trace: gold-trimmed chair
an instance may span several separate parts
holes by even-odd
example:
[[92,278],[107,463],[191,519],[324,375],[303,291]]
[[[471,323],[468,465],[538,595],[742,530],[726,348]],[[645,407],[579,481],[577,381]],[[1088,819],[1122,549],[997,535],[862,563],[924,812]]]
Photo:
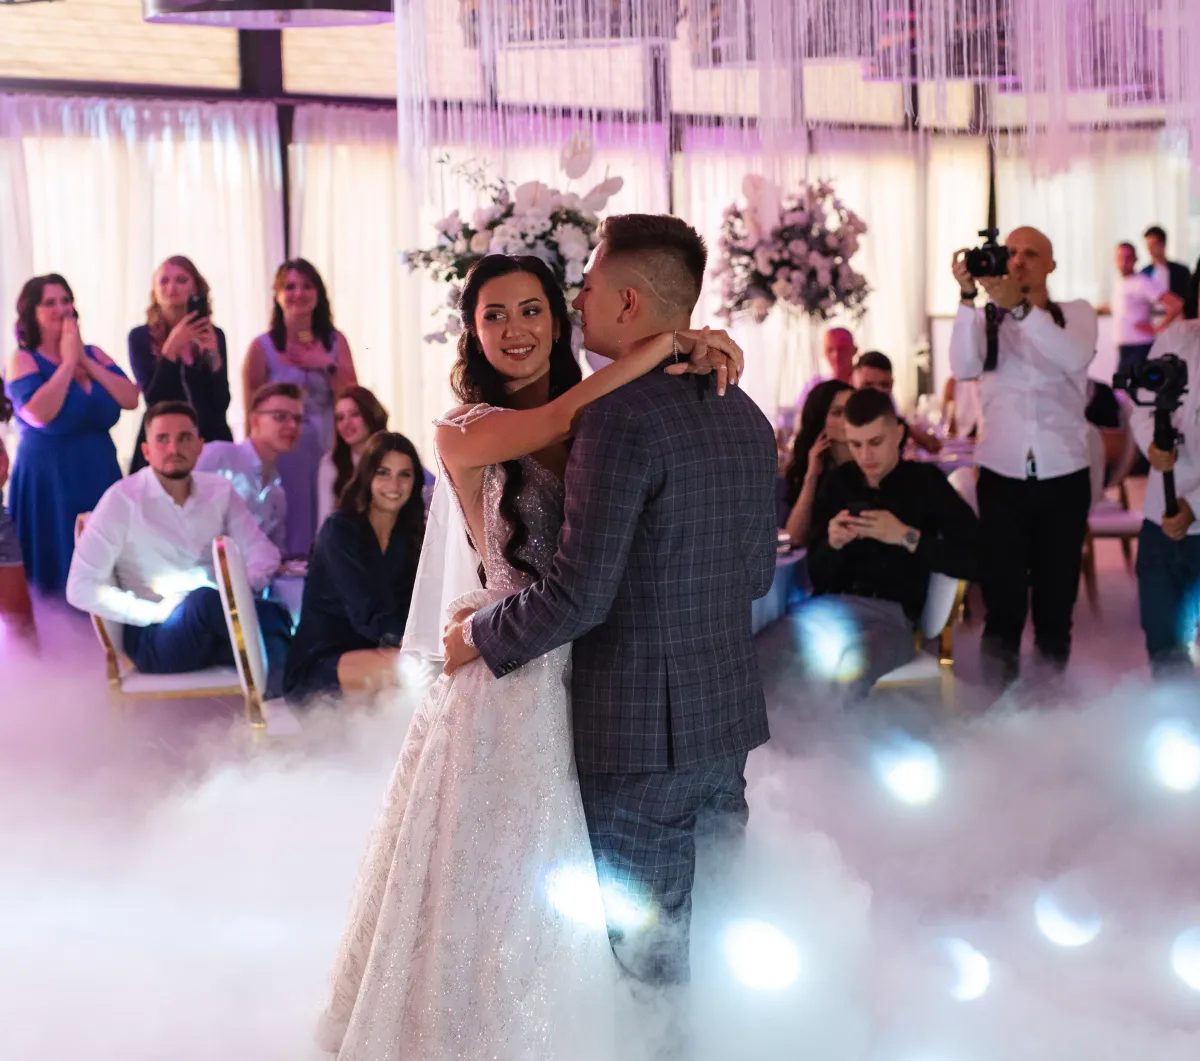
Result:
[[266,654],[255,603],[257,597],[250,583],[241,551],[234,539],[222,536],[212,542],[213,566],[232,645],[237,676],[246,706],[247,719],[257,733],[273,736],[300,733],[300,726],[295,716],[282,700],[266,701],[267,667]]
[[[90,618],[98,639],[104,651],[110,702],[117,711],[123,712],[131,707],[133,702],[145,700],[207,699],[241,697],[243,693],[237,670],[229,667],[213,667],[195,671],[173,674],[148,674],[138,671],[123,651],[123,624],[91,614]],[[77,515],[74,537],[77,543],[83,532],[89,512]]]
[[[954,687],[952,629],[961,614],[968,582],[938,572],[931,572],[925,607],[914,635],[917,651],[916,658],[886,674],[876,681],[874,689],[905,688],[938,684],[943,708],[953,708]],[[927,642],[936,642],[936,652],[926,651]]]

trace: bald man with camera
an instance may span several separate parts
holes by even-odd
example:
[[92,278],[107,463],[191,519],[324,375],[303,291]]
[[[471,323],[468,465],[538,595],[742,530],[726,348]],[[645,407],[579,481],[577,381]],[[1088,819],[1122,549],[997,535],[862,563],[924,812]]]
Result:
[[[980,379],[982,426],[976,456],[981,537],[981,583],[987,614],[982,647],[985,679],[1004,686],[1019,677],[1021,639],[1031,604],[1037,654],[1055,673],[1065,669],[1070,655],[1072,616],[1078,593],[1083,546],[1091,501],[1088,425],[1085,416],[1088,368],[1094,356],[1098,329],[1095,309],[1085,301],[1053,302],[1046,281],[1055,268],[1052,244],[1041,231],[1026,226],[1013,231],[1002,246],[989,241],[980,249],[956,252],[951,268],[962,295],[950,342],[950,364],[956,380]],[[980,310],[974,304],[982,289],[990,303]]]

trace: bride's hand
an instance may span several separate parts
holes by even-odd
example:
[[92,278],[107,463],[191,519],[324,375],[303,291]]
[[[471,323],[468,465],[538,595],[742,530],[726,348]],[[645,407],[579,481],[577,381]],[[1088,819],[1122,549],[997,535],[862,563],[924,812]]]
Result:
[[443,647],[445,656],[444,673],[452,674],[460,667],[478,657],[479,653],[477,649],[466,644],[463,638],[463,626],[474,614],[474,609],[464,609],[459,611],[445,629],[443,636]]
[[697,330],[682,330],[674,333],[680,351],[688,355],[688,362],[670,366],[665,371],[670,374],[706,374],[716,371],[718,393],[724,395],[728,385],[737,385],[744,368],[744,354],[740,347],[722,330],[713,331],[707,327]]

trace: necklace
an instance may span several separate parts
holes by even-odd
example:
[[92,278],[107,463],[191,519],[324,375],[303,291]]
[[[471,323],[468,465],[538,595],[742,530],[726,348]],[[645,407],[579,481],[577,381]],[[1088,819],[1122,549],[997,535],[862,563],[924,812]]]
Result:
[[297,333],[296,339],[300,343],[306,345],[312,344],[314,340],[314,333],[310,330],[302,330]]

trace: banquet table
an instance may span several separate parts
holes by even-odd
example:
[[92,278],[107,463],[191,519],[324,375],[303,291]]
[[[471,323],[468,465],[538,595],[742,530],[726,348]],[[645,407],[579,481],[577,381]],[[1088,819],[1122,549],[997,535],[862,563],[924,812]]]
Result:
[[793,594],[803,593],[807,584],[806,549],[793,549],[777,554],[776,572],[771,586],[766,595],[752,603],[751,634],[756,635],[772,623],[781,618],[787,613]]
[[962,467],[969,467],[974,464],[975,442],[970,439],[951,438],[943,440],[943,449],[935,455],[915,448],[907,457],[917,462],[934,464],[947,475]]

